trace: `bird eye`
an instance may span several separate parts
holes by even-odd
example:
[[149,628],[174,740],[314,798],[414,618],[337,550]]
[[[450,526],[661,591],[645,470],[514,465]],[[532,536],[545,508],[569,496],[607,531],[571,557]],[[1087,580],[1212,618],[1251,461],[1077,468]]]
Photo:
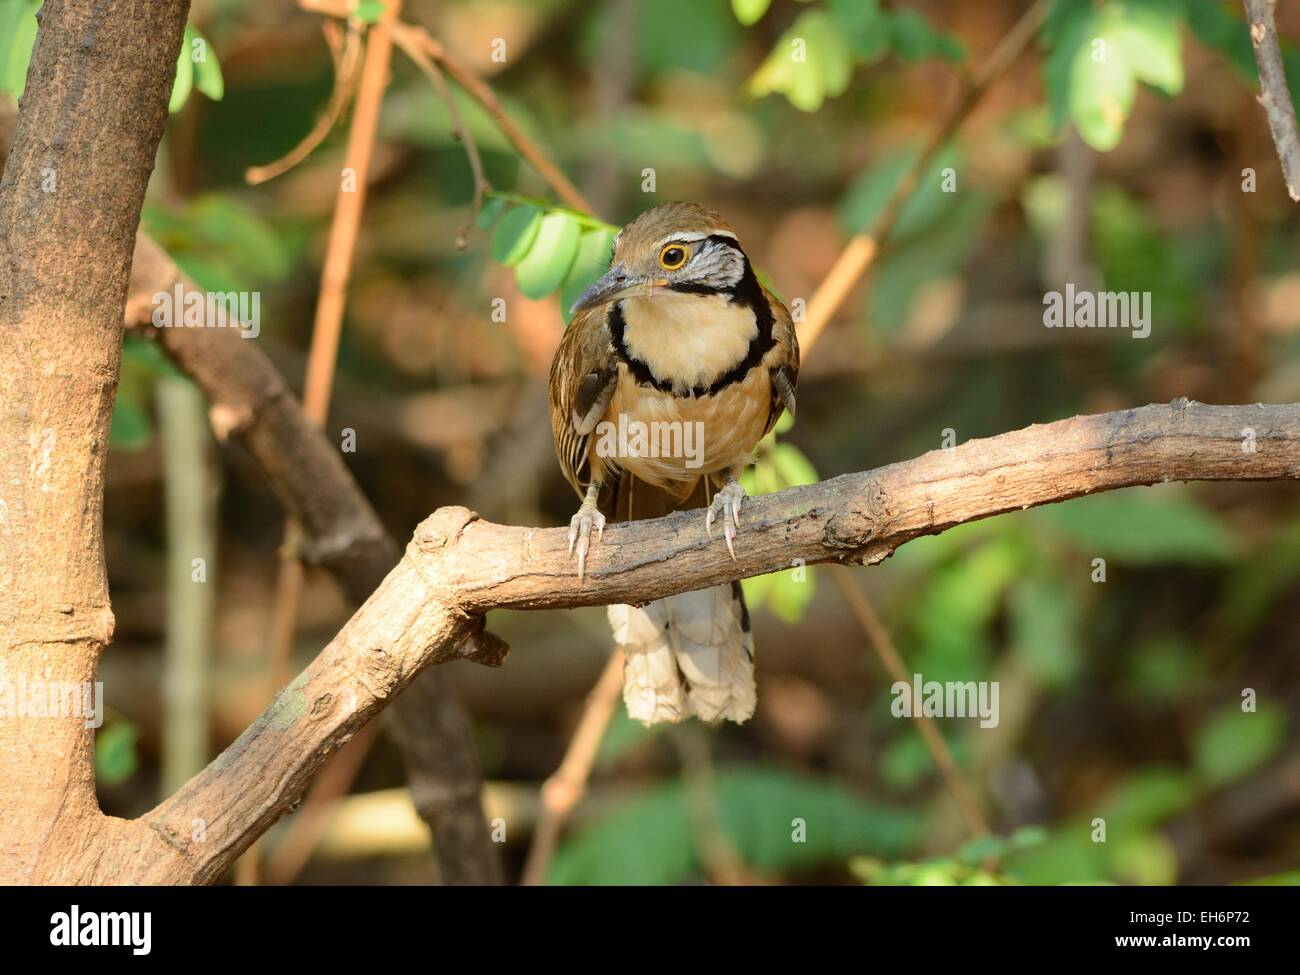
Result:
[[662,267],[668,270],[676,270],[683,266],[689,257],[689,250],[680,244],[669,244],[662,249],[659,257],[659,261]]

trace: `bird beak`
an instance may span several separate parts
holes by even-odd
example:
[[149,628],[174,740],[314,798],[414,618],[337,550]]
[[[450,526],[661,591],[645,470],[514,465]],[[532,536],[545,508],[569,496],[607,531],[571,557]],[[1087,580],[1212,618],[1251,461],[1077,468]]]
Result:
[[621,265],[616,265],[581,294],[570,309],[570,315],[595,307],[613,302],[632,295],[649,293],[655,287],[662,286],[665,282],[632,275]]

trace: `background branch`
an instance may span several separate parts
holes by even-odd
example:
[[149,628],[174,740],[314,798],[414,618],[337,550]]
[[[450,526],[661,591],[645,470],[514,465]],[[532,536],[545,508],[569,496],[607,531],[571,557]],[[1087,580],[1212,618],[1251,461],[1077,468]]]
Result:
[[1261,89],[1258,99],[1265,111],[1290,197],[1295,201],[1300,201],[1300,139],[1294,105],[1288,86],[1282,59],[1274,16],[1275,0],[1244,0],[1251,38],[1259,71]]
[[[198,289],[155,242],[142,233],[138,236],[126,309],[127,326],[157,342],[170,359],[200,387],[208,399],[209,418],[219,437],[236,439],[254,459],[282,504],[303,529],[301,556],[330,570],[355,606],[364,602],[398,561],[399,551],[335,448],[320,429],[308,419],[277,370],[254,341],[245,341],[235,329],[153,328],[149,323],[153,294],[181,285],[183,293]],[[417,808],[432,830],[441,878],[448,884],[500,882],[500,863],[483,819],[479,762],[468,715],[450,687],[435,672],[428,672],[395,703],[392,731],[402,749]]]

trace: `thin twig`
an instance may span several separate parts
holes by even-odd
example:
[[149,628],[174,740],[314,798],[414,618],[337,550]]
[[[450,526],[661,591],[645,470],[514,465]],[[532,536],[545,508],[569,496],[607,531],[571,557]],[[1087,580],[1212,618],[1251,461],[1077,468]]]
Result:
[[[441,66],[490,116],[519,154],[531,165],[567,206],[584,213],[593,214],[595,210],[590,202],[550,159],[537,143],[529,137],[506,111],[490,86],[457,56],[420,26],[397,20],[392,29],[394,39],[405,52],[412,46],[422,49],[432,61]],[[300,9],[342,19],[351,16],[351,4],[346,0],[299,0]]]
[[923,175],[990,88],[1028,47],[1037,33],[1047,10],[1047,0],[1035,0],[1034,4],[1008,32],[972,78],[965,83],[958,99],[935,131],[925,148],[904,174],[870,228],[853,236],[808,302],[805,321],[799,330],[801,352],[805,357],[854,288],[874,262],[896,227],[899,216]]
[[605,731],[615,711],[623,681],[624,658],[621,651],[615,649],[589,695],[577,727],[559,767],[544,783],[541,790],[541,810],[521,881],[525,885],[537,885],[544,882],[560,830],[583,796]]
[[1275,0],[1243,0],[1250,29],[1250,34],[1259,70],[1261,89],[1258,99],[1266,114],[1289,194],[1293,201],[1300,201],[1300,139],[1294,105],[1289,89],[1283,64],[1274,16]]
[[681,760],[684,798],[703,869],[716,885],[734,886],[752,883],[739,851],[725,828],[718,799],[716,775],[711,752],[711,739],[707,731],[697,723],[673,728],[670,736]]
[[[350,21],[340,50],[335,42],[331,42],[331,50],[334,55],[335,69],[334,85],[327,106],[307,135],[292,149],[277,161],[261,166],[248,167],[245,174],[246,183],[258,185],[281,175],[300,163],[323,142],[340,117],[355,88],[358,67],[364,47],[359,24]],[[334,21],[323,21],[322,26],[328,39],[339,30]]]
[[565,204],[587,213],[595,213],[591,203],[568,179],[532,139],[528,137],[506,111],[490,87],[484,82],[461,60],[423,28],[403,23],[396,28],[397,35],[409,34],[411,39],[420,45],[431,58],[445,69],[459,85],[491,115],[502,132],[516,149],[554,190]]
[[[833,581],[843,596],[864,631],[873,650],[894,682],[902,682],[910,688],[912,681],[886,627],[855,583],[851,570],[843,565],[833,564],[828,567]],[[972,836],[988,835],[990,830],[945,741],[930,717],[925,715],[917,702],[913,702],[912,715],[925,744],[959,807]]]
[[[337,359],[348,283],[365,201],[365,194],[382,98],[387,85],[392,46],[392,26],[400,10],[402,0],[386,0],[386,9],[377,23],[370,28],[346,153],[347,175],[341,178],[323,266],[303,394],[303,411],[312,422],[323,429],[327,417]],[[300,558],[303,534],[301,523],[292,518],[286,521],[273,615],[271,681],[274,688],[285,686],[290,670],[291,654],[305,572]],[[253,850],[244,863],[253,862]]]
[[416,43],[409,32],[396,31],[393,39],[402,50],[430,80],[447,107],[455,134],[464,146],[473,177],[474,187],[471,211],[457,238],[457,248],[463,250],[467,247],[468,237],[479,215],[485,196],[492,188],[485,175],[477,145],[469,129],[464,122],[442,73],[420,45]]

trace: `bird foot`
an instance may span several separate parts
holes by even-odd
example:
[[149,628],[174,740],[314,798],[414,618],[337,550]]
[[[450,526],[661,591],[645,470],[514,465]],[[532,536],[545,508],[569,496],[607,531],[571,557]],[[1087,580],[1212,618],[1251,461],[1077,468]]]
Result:
[[712,538],[712,526],[719,513],[722,519],[724,539],[732,559],[736,562],[736,557],[733,542],[739,524],[739,512],[745,496],[745,491],[738,481],[733,480],[726,483],[713,498],[706,515],[706,530]]
[[594,526],[598,540],[603,539],[603,531],[606,524],[606,517],[599,509],[593,499],[589,499],[583,501],[578,511],[571,520],[568,535],[570,557],[577,552],[578,574],[580,583],[584,580],[586,560],[590,545],[590,536]]

